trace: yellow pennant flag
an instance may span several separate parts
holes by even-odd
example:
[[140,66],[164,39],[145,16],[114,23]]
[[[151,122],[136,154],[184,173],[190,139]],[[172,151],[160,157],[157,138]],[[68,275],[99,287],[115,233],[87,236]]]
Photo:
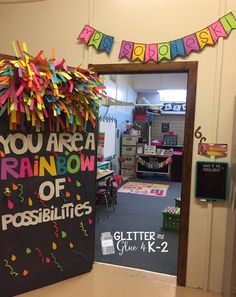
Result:
[[135,59],[139,60],[143,62],[145,57],[145,44],[135,43],[134,44],[132,56],[132,61],[137,60]]
[[202,49],[208,44],[209,45],[214,45],[214,42],[210,33],[210,30],[207,28],[204,29],[200,31],[196,32],[197,39],[201,50]]

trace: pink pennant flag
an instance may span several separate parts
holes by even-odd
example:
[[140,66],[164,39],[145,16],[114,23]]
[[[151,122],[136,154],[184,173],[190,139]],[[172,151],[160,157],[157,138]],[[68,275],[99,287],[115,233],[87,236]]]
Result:
[[187,56],[190,52],[194,51],[198,51],[200,50],[196,35],[195,34],[191,34],[191,35],[184,37],[183,40],[185,49]]
[[87,25],[85,25],[85,26],[79,35],[77,39],[84,40],[86,44],[88,43],[95,30],[95,29]]
[[119,58],[121,58],[125,57],[129,59],[130,60],[131,60],[134,44],[133,42],[125,41],[123,39],[121,46],[119,56]]
[[147,61],[152,60],[156,62],[157,62],[158,57],[157,50],[157,44],[148,44],[146,45],[145,54],[145,62],[149,62]]
[[218,41],[219,37],[225,37],[223,38],[227,37],[227,35],[220,21],[218,19],[218,21],[212,24],[208,27],[211,34],[212,38],[215,44]]

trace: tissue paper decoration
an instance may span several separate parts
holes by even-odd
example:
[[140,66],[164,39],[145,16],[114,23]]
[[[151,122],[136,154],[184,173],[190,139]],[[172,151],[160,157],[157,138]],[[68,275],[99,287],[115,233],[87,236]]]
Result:
[[67,130],[65,131],[85,130],[88,122],[95,128],[98,111],[99,98],[106,97],[104,91],[105,87],[95,75],[89,70],[82,69],[78,67],[72,68],[65,65],[65,60],[47,59],[43,57],[43,51],[41,51],[34,57],[29,54],[25,42],[22,49],[17,41],[15,47],[18,58],[15,60],[4,60],[0,61],[0,117],[6,114],[9,121],[9,126],[10,130],[22,129],[23,130],[30,126],[36,131],[40,131],[46,129],[52,131]]

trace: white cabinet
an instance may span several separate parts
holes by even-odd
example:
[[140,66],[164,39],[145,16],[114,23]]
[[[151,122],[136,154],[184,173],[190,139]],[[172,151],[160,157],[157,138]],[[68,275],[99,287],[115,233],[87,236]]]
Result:
[[121,155],[124,159],[124,162],[121,163],[121,175],[125,177],[135,177],[136,173],[135,167],[136,159],[136,145],[138,141],[138,136],[124,135],[123,134],[122,139]]

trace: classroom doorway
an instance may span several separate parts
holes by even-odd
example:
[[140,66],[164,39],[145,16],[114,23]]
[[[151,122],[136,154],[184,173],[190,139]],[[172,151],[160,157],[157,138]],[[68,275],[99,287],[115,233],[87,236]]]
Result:
[[182,176],[181,201],[180,228],[179,231],[178,258],[177,275],[177,284],[185,287],[186,279],[187,257],[188,235],[189,210],[190,200],[191,173],[192,161],[193,136],[194,132],[195,99],[196,92],[197,70],[197,62],[167,62],[162,64],[120,64],[90,65],[99,75],[110,74],[108,75],[129,74],[142,74],[165,73],[187,73],[187,93],[186,106],[184,130],[183,152],[184,151],[183,157]]

